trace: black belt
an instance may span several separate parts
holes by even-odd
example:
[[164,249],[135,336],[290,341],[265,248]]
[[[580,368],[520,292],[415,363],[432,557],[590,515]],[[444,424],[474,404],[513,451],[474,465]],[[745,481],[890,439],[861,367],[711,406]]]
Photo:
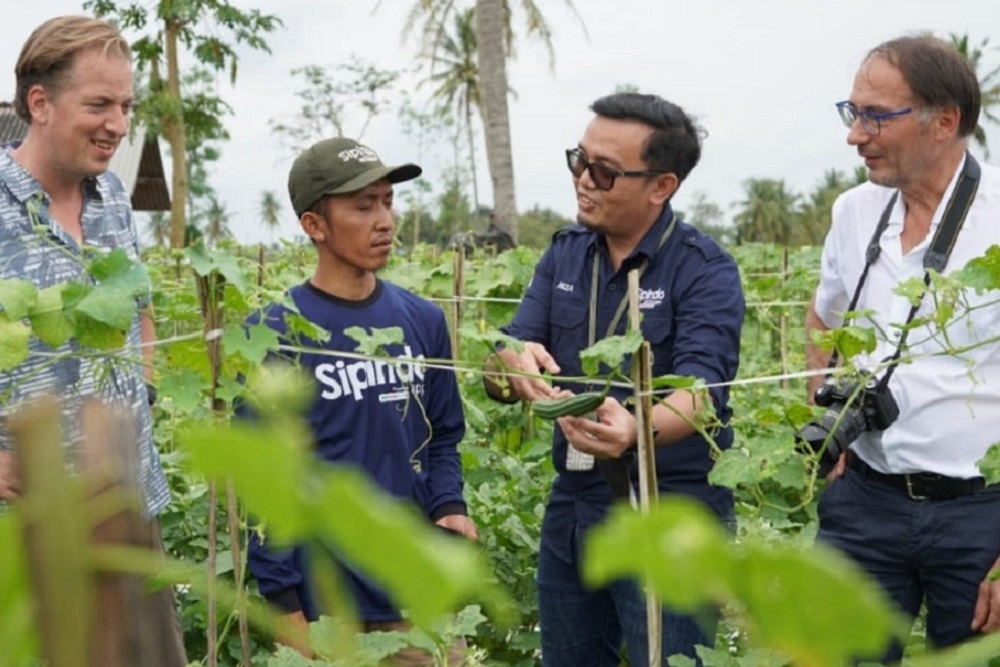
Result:
[[982,477],[966,479],[949,477],[933,473],[887,474],[874,469],[852,452],[848,456],[848,466],[860,474],[867,480],[871,480],[895,489],[915,500],[946,500],[986,492],[1000,492],[1000,485],[987,485]]

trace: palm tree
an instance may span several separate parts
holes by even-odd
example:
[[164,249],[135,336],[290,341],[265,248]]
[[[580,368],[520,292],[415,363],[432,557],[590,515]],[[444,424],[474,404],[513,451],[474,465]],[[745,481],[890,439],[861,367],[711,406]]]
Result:
[[[514,55],[511,0],[474,0],[474,11],[480,90],[480,111],[482,115],[487,156],[494,193],[494,209],[497,227],[517,239],[517,215],[508,103],[509,86],[506,69],[507,60]],[[423,26],[424,52],[436,53],[443,37],[449,16],[460,11],[455,0],[415,0],[403,29],[404,37],[420,22]],[[525,28],[525,34],[542,42],[548,52],[550,64],[555,60],[552,45],[552,29],[534,0],[520,0],[519,4]],[[567,6],[576,14],[572,0],[564,0]]]
[[170,217],[163,211],[155,211],[150,213],[149,218],[150,236],[154,244],[158,246],[165,246],[169,244],[170,240]]
[[743,183],[746,199],[735,204],[743,209],[735,216],[737,227],[737,243],[758,242],[789,245],[792,239],[794,229],[793,222],[796,217],[796,206],[799,196],[789,191],[784,180],[750,178]]
[[203,232],[204,238],[210,246],[214,246],[221,240],[232,238],[232,234],[228,226],[228,222],[231,216],[230,212],[226,210],[225,206],[213,197],[208,208],[204,213],[205,217],[205,226]]
[[[477,43],[474,22],[474,7],[454,14],[454,33],[442,35],[439,50],[424,55],[430,62],[430,74],[427,81],[435,85],[432,96],[456,108],[459,114],[468,145],[473,193],[474,210],[478,211],[479,203],[475,148],[475,133],[473,123],[473,107],[481,109],[481,91],[477,58]],[[443,65],[443,69],[437,69],[438,64]]]
[[274,244],[274,235],[280,224],[280,220],[281,206],[274,191],[263,191],[260,204],[260,213],[261,219],[265,226],[269,230],[271,246]]
[[[1000,64],[980,77],[979,68],[982,62],[982,57],[987,49],[990,40],[986,37],[977,45],[971,47],[968,34],[959,35],[951,32],[950,41],[956,49],[969,63],[979,82],[981,93],[981,116],[994,123],[1000,123],[1000,118],[995,111],[1000,105]],[[986,160],[990,157],[985,130],[981,121],[975,129],[973,136],[974,140],[983,150]]]

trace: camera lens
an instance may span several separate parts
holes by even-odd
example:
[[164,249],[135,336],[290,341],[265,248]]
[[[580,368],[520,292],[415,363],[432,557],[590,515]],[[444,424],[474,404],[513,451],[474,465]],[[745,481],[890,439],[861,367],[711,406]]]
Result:
[[[801,430],[798,439],[814,453],[823,450],[822,463],[833,464],[848,447],[865,429],[866,423],[864,413],[854,406],[846,407],[841,403],[830,406],[823,414],[819,420],[809,423]],[[827,447],[823,451],[824,443]]]

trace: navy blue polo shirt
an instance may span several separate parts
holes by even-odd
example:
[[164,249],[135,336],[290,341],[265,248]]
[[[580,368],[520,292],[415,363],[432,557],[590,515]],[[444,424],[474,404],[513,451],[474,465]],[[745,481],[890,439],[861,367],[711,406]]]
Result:
[[[511,324],[503,331],[521,340],[540,343],[554,356],[564,376],[583,376],[578,352],[587,347],[593,258],[596,252],[599,263],[596,338],[604,337],[623,297],[627,297],[627,273],[647,258],[649,263],[640,281],[641,330],[653,349],[653,377],[671,374],[699,377],[709,384],[731,381],[737,373],[744,301],[736,262],[709,237],[681,220],[663,246],[657,251],[658,242],[674,214],[668,204],[659,218],[617,272],[612,267],[604,237],[577,225],[559,231],[535,269],[533,279]],[[731,515],[733,499],[729,489],[707,485],[707,476],[712,466],[708,444],[697,433],[677,443],[657,450],[657,475],[661,494],[682,493],[703,500],[719,517]],[[567,471],[565,466],[567,442],[557,425],[553,445],[553,459],[558,473],[543,528],[543,535],[557,525],[573,524],[572,516],[559,516],[577,504],[576,520],[588,525],[600,520],[614,499],[599,467],[589,471]],[[710,389],[718,416],[727,423],[731,413],[727,386]],[[730,448],[734,436],[728,424],[716,434],[716,441],[721,448]],[[594,389],[556,381],[559,386],[577,391]],[[627,310],[615,333],[622,334],[627,330]],[[638,488],[637,465],[633,462],[630,470],[634,487]],[[620,400],[626,398],[629,390],[616,388],[612,392]]]

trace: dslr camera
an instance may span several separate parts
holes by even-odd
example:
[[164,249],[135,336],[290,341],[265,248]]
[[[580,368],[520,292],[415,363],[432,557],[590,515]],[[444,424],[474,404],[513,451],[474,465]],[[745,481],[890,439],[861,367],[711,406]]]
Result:
[[877,378],[865,373],[859,380],[827,378],[814,394],[815,404],[826,409],[821,418],[806,425],[796,437],[801,451],[823,452],[820,464],[820,474],[825,476],[851,444],[863,432],[887,429],[899,417],[899,408],[888,386],[880,383]]

